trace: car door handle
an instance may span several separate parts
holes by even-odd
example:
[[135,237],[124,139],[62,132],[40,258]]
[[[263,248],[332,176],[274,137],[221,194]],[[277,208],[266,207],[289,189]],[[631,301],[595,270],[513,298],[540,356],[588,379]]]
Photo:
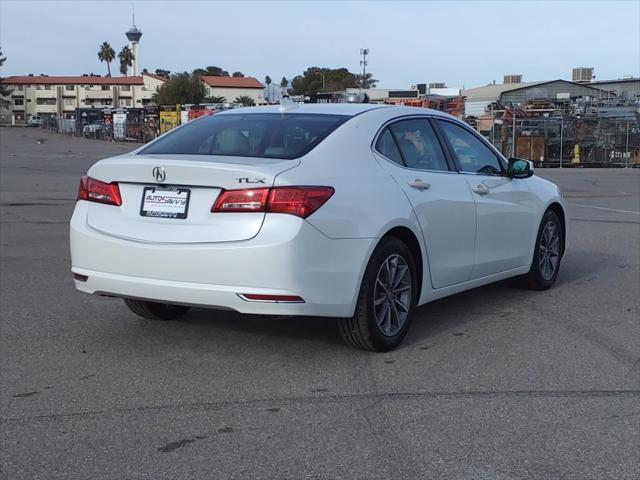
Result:
[[407,182],[409,186],[418,190],[426,190],[430,188],[430,184],[419,179],[416,179],[412,181]]
[[490,192],[489,188],[481,184],[480,184],[471,190],[473,191],[473,192],[479,195],[486,195]]

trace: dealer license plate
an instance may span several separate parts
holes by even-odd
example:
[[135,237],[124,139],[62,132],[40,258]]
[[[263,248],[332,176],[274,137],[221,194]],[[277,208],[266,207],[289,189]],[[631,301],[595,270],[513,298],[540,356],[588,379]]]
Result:
[[188,189],[173,187],[145,187],[143,193],[142,202],[140,212],[140,216],[180,219],[185,219],[187,216],[190,192]]

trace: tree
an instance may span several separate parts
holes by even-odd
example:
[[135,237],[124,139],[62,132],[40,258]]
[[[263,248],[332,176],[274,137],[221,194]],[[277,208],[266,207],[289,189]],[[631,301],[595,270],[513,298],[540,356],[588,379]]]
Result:
[[227,101],[226,97],[222,96],[211,96],[206,99],[207,103],[226,103]]
[[108,69],[108,76],[111,77],[110,63],[115,59],[116,52],[115,51],[108,42],[104,41],[99,47],[98,53],[98,57],[101,63],[106,61]]
[[201,103],[204,98],[206,93],[205,88],[198,75],[190,74],[187,72],[170,75],[170,79],[161,86],[153,97],[153,101],[159,105],[192,104],[196,104]]
[[195,69],[192,73],[195,75],[214,76],[218,76],[229,77],[229,72],[219,67],[215,66],[208,66],[204,69],[200,68]]
[[361,73],[358,76],[358,84],[362,86],[362,88],[375,88],[378,82],[378,80],[374,79],[372,74],[370,73],[366,73],[366,75],[363,81],[363,77]]
[[253,98],[249,96],[240,96],[235,98],[234,102],[237,103],[241,104],[244,106],[256,106],[255,102]]
[[358,76],[345,68],[334,69],[315,67],[309,67],[303,74],[297,76],[292,80],[290,93],[294,95],[305,95],[317,93],[323,91],[323,80],[324,82],[324,91],[328,92],[345,90],[346,88],[359,87]]
[[169,77],[171,72],[168,70],[158,68],[158,69],[155,70],[155,74],[161,76],[165,77]]
[[272,81],[269,75],[268,74],[265,78],[265,83],[268,87],[272,82]]
[[232,77],[244,77],[244,74],[242,72],[238,71],[237,71],[232,74]]
[[124,46],[118,54],[118,58],[120,61],[120,73],[127,77],[128,70],[133,64],[134,56],[131,50],[128,46]]
[[[8,96],[11,91],[5,84],[0,83],[0,91],[0,95],[4,96]],[[0,50],[0,67],[3,65],[6,60],[6,57],[3,57],[1,47]],[[0,78],[0,82],[4,79]]]
[[281,80],[280,85],[282,89],[286,89],[288,86],[289,82],[286,77],[283,76]]

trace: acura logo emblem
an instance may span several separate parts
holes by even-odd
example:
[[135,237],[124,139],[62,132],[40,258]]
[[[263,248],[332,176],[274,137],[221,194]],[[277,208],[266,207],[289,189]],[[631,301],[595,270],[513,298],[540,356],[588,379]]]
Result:
[[163,167],[155,167],[152,172],[154,177],[157,182],[164,182],[166,178],[166,173]]

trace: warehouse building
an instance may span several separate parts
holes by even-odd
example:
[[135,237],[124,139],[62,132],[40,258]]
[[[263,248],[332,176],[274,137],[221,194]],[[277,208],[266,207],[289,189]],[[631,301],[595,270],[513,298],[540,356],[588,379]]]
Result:
[[550,81],[526,82],[493,84],[481,87],[463,90],[461,95],[465,97],[465,116],[480,116],[484,114],[488,106],[495,102],[505,106],[519,106],[534,101],[542,101],[555,102],[559,100],[568,100],[588,97],[598,99],[606,98],[616,95],[603,89],[589,84],[573,82],[559,79]]

